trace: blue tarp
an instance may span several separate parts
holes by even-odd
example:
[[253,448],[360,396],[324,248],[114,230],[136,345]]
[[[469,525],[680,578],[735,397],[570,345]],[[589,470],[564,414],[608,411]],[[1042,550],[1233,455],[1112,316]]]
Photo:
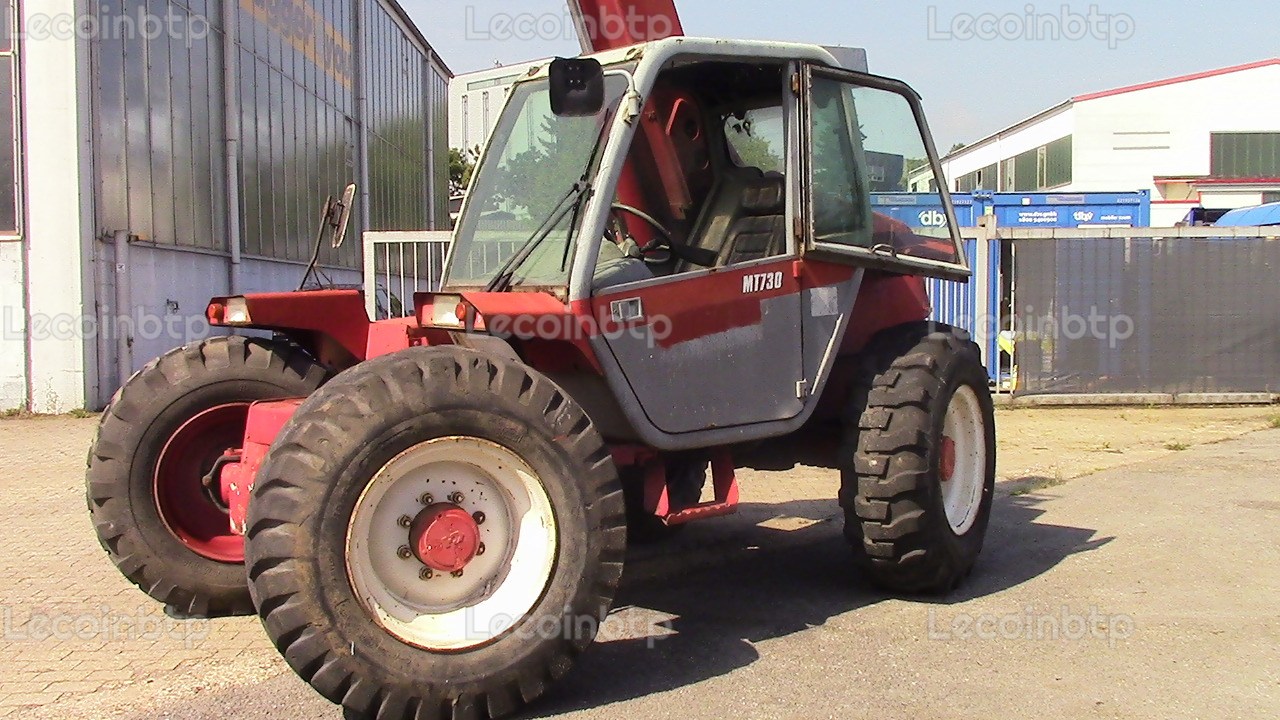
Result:
[[1271,203],[1259,206],[1234,210],[1226,214],[1216,222],[1214,226],[1235,227],[1248,227],[1280,225],[1280,203]]

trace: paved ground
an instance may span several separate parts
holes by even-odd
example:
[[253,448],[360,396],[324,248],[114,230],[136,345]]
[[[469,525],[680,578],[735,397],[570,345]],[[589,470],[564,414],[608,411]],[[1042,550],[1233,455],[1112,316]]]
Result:
[[[834,476],[825,470],[746,474],[742,514],[691,528],[678,542],[634,557],[606,635],[571,678],[535,710],[538,715],[591,718],[728,717],[1034,717],[1048,713],[1071,718],[1280,718],[1280,432],[1262,430],[1273,410],[1020,410],[1000,413],[1002,485],[984,556],[970,584],[944,603],[891,600],[870,591],[848,572],[831,498]],[[94,421],[41,419],[0,422],[3,546],[0,555],[0,718],[336,718],[341,716],[287,671],[252,617],[188,623],[172,622],[117,574],[96,545],[82,502],[83,459]]]

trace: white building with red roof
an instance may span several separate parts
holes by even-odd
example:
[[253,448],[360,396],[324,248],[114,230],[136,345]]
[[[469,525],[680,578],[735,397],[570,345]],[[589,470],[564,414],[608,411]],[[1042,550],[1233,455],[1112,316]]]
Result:
[[952,191],[1058,192],[1066,193],[1150,190],[1153,198],[1152,225],[1168,226],[1186,219],[1193,209],[1226,210],[1280,200],[1280,57],[1075,97],[953,152],[942,161]]

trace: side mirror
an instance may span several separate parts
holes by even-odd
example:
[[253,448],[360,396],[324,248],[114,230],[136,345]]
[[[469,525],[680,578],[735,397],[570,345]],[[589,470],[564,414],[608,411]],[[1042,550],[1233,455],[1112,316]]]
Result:
[[336,208],[338,215],[333,222],[333,249],[341,248],[347,234],[357,188],[356,184],[349,184],[345,190],[340,205]]
[[574,59],[556,58],[551,64],[549,72],[550,82],[550,103],[553,114],[560,117],[587,117],[596,115],[603,109],[605,102],[605,84],[603,67],[596,59]]

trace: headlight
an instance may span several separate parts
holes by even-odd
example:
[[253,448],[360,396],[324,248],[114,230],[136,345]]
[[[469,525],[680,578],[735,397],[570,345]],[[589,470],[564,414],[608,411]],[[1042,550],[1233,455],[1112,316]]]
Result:
[[461,295],[434,295],[432,299],[430,316],[427,325],[431,327],[463,328],[465,324],[465,307]]
[[252,321],[250,313],[248,308],[247,301],[244,297],[235,297],[227,299],[224,314],[224,324],[229,325],[249,325]]

